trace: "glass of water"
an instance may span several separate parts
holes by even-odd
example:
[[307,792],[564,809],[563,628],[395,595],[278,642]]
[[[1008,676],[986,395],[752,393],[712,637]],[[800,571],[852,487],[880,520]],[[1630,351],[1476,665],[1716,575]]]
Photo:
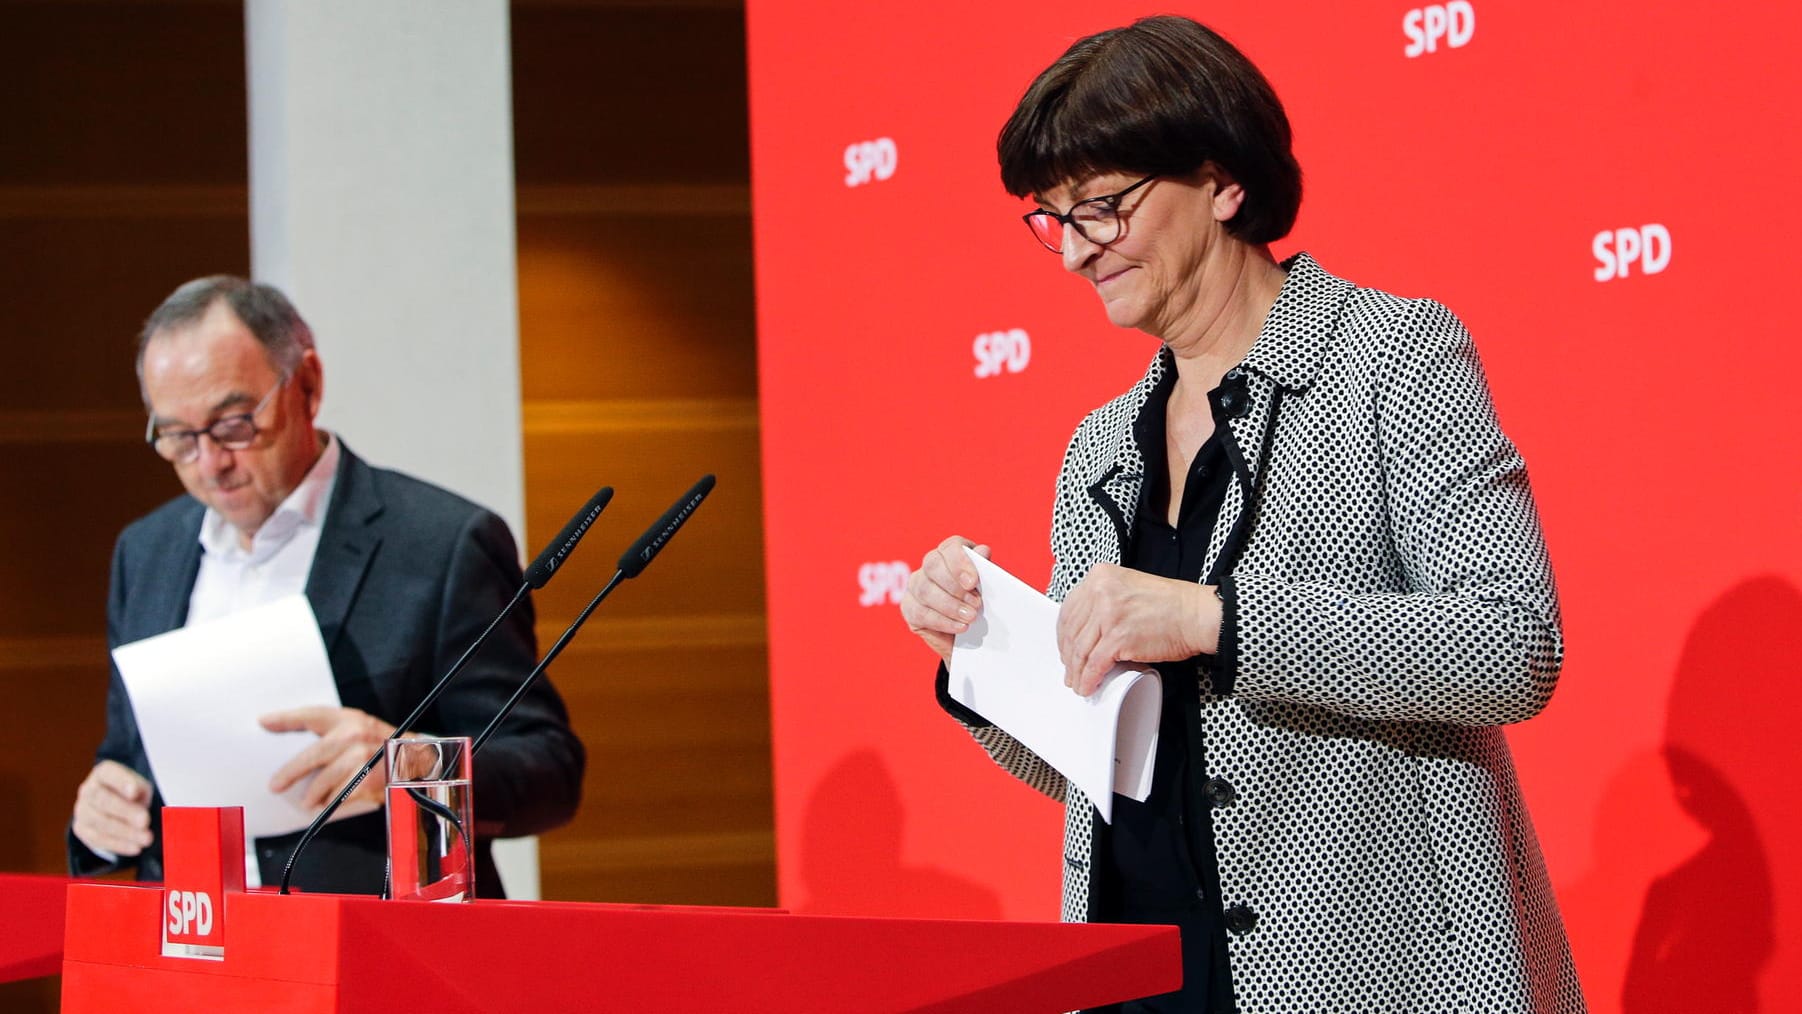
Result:
[[475,897],[475,851],[472,793],[471,740],[467,737],[420,737],[387,742],[387,816],[390,895],[393,899],[453,902],[467,901]]

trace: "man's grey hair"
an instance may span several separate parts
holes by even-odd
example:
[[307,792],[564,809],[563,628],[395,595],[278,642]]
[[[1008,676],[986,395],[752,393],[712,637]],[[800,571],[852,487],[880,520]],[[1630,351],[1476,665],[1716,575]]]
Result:
[[148,343],[160,332],[189,327],[199,322],[216,302],[224,301],[264,348],[271,364],[285,376],[291,374],[314,343],[311,330],[282,292],[273,286],[230,275],[215,275],[192,280],[180,286],[150,314],[138,336],[137,369],[142,381],[143,360]]

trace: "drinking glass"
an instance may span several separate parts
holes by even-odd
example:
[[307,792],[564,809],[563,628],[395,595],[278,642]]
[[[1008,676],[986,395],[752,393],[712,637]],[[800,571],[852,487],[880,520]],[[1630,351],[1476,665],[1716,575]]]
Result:
[[387,746],[387,813],[390,895],[393,899],[452,902],[469,901],[475,896],[474,829],[472,795],[471,740],[467,737],[422,737],[391,740]]

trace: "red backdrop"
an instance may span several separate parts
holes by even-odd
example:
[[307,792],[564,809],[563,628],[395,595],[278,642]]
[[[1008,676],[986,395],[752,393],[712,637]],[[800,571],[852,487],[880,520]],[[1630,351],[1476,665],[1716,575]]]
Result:
[[[1786,312],[1791,238],[1802,225],[1794,181],[1802,144],[1794,113],[1802,72],[1790,49],[1802,26],[1796,6],[1458,1],[1416,9],[1357,0],[1313,9],[1240,2],[1178,6],[1236,41],[1273,81],[1293,121],[1308,188],[1297,230],[1275,253],[1308,249],[1330,270],[1366,285],[1447,302],[1478,337],[1504,424],[1529,461],[1563,598],[1569,662],[1550,710],[1509,733],[1594,1010],[1780,1010],[1802,990],[1802,816],[1794,802],[1802,648],[1802,429],[1795,410],[1799,353]],[[1057,907],[1059,807],[1004,776],[932,700],[932,656],[903,627],[894,604],[907,566],[949,532],[993,543],[997,561],[1043,586],[1052,480],[1066,439],[1081,416],[1134,381],[1156,348],[1147,336],[1110,327],[1091,292],[1032,241],[996,177],[993,137],[1028,81],[1077,37],[1149,12],[1116,2],[852,5],[812,0],[748,3],[780,900],[798,911],[1054,919]]]

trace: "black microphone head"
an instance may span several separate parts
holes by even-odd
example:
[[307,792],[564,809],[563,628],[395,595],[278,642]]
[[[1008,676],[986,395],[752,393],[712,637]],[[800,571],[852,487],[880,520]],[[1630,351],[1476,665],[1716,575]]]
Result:
[[634,578],[644,569],[713,489],[716,482],[715,475],[707,474],[699,480],[626,550],[619,560],[618,569],[625,578]]
[[525,571],[524,580],[532,590],[542,589],[570,554],[597,517],[601,514],[613,496],[613,487],[602,487],[564,527],[555,538],[533,561]]

